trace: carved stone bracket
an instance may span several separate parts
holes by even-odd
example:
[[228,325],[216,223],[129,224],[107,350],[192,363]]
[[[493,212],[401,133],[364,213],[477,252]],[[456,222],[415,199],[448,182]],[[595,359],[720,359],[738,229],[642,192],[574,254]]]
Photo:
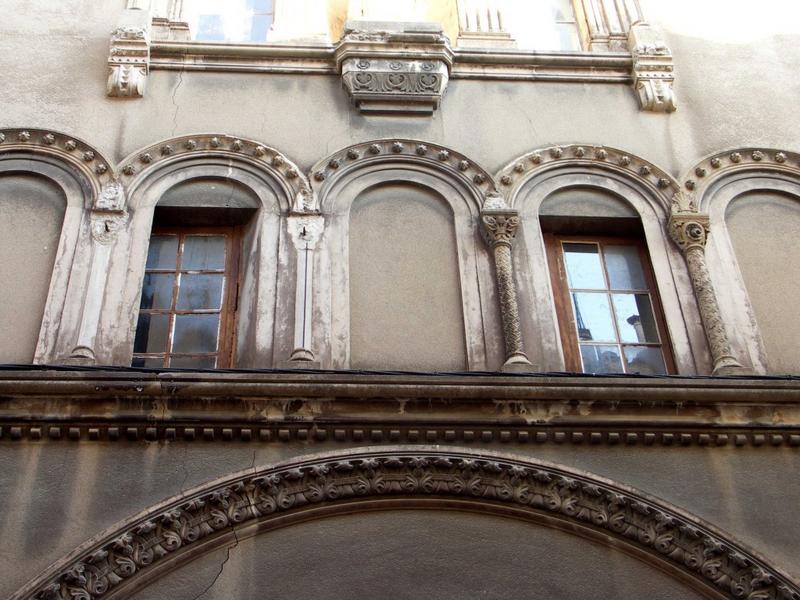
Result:
[[363,113],[377,112],[386,113],[411,113],[432,114],[438,107],[447,85],[454,55],[439,25],[404,23],[365,22],[349,23],[335,54],[337,69],[341,73],[343,85],[354,105]]
[[707,215],[695,212],[676,212],[671,214],[668,227],[671,238],[684,253],[704,328],[713,360],[713,374],[718,375],[747,374],[748,372],[734,357],[705,260],[705,247],[709,230],[709,219]]
[[667,570],[679,573],[706,591],[713,590],[722,597],[768,600],[800,600],[800,586],[734,539],[706,523],[663,502],[632,489],[592,475],[546,463],[498,453],[478,453],[455,448],[421,447],[413,450],[390,448],[319,455],[275,466],[257,468],[203,485],[199,490],[173,498],[110,529],[64,558],[12,596],[12,600],[96,600],[152,581],[202,544],[213,549],[213,539],[235,534],[237,528],[281,519],[284,525],[322,508],[333,515],[338,510],[354,512],[362,502],[396,509],[416,501],[445,508],[458,505],[597,535],[598,539],[644,552]]
[[506,359],[503,369],[509,371],[530,371],[534,370],[525,353],[522,338],[511,249],[520,221],[518,211],[509,209],[493,210],[481,211],[481,219],[486,240],[493,250],[500,304],[506,354]]
[[675,94],[673,89],[674,77],[673,59],[671,52],[656,29],[645,23],[637,23],[632,25],[629,34],[629,46],[633,59],[633,84],[642,109],[655,112],[671,112],[676,110],[677,106]]
[[140,27],[120,27],[112,33],[108,60],[109,72],[107,83],[107,95],[113,97],[140,97],[144,95],[146,80],[149,72],[150,46],[149,36],[146,28]]

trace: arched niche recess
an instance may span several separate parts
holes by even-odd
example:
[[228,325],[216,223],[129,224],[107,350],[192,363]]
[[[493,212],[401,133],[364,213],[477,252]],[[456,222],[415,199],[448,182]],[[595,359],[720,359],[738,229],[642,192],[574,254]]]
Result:
[[706,259],[714,288],[725,291],[718,294],[720,310],[724,321],[737,333],[730,338],[734,351],[759,373],[799,373],[800,367],[795,350],[798,290],[786,267],[798,261],[796,238],[800,225],[800,154],[772,149],[741,148],[717,153],[702,160],[685,177],[685,186],[691,190],[699,210],[708,214],[711,232],[706,249]]
[[564,370],[564,364],[553,292],[542,230],[540,215],[568,221],[608,219],[609,234],[624,218],[638,221],[651,261],[678,372],[682,374],[707,373],[711,369],[705,336],[683,256],[669,238],[667,227],[673,195],[680,191],[677,182],[664,171],[646,160],[618,149],[588,145],[570,145],[539,149],[512,161],[495,176],[513,208],[519,209],[521,218],[520,239],[514,248],[522,330],[529,347],[532,362],[542,365],[545,370]]
[[[655,498],[600,477],[517,455],[455,448],[422,446],[369,448],[313,455],[277,465],[255,468],[204,485],[149,508],[99,535],[57,562],[12,596],[12,600],[85,598],[147,598],[148,588],[158,590],[159,580],[172,572],[181,573],[193,559],[202,567],[203,555],[240,545],[243,551],[255,547],[251,539],[267,531],[264,541],[292,538],[292,526],[298,525],[298,537],[314,544],[314,533],[327,528],[341,537],[343,519],[362,529],[372,523],[378,530],[395,531],[410,519],[459,533],[455,539],[442,537],[435,543],[444,550],[435,557],[442,571],[459,572],[464,564],[451,561],[470,547],[447,552],[448,541],[469,543],[465,531],[488,537],[472,540],[472,552],[491,563],[499,558],[482,554],[495,544],[502,553],[503,531],[519,540],[512,558],[518,563],[498,568],[530,572],[522,580],[536,582],[535,557],[543,551],[534,540],[552,540],[554,554],[565,553],[594,562],[608,561],[604,586],[608,586],[613,572],[633,558],[643,562],[630,570],[643,586],[660,585],[653,598],[683,590],[679,597],[800,599],[800,587],[762,557],[714,527]],[[554,572],[540,579],[539,584],[574,590],[584,571],[568,572],[566,564],[554,564]],[[394,554],[401,562],[420,550],[397,548],[392,538],[373,539],[363,545],[377,554]],[[252,576],[260,558],[251,554],[246,565],[237,557],[230,565]],[[418,568],[412,585],[431,586],[423,577],[431,569]],[[360,550],[340,552],[336,555],[347,564]],[[519,528],[532,532],[527,543],[519,536]],[[514,523],[500,523],[498,517],[521,522],[515,534]],[[570,585],[558,582],[560,576],[573,580]],[[308,577],[306,558],[300,567]],[[310,555],[290,545],[290,551]],[[284,535],[273,530],[289,527]],[[538,526],[553,529],[539,533]],[[646,564],[659,572],[650,574]],[[415,511],[404,517],[402,511]]]
[[420,371],[464,371],[467,367],[456,236],[452,210],[446,201],[431,190],[411,184],[397,182],[378,185],[363,191],[354,201],[350,211],[349,233],[350,367],[361,369],[394,369]]
[[[88,213],[98,200],[105,185],[113,181],[114,171],[99,152],[81,140],[62,133],[36,129],[1,129],[0,136],[0,242],[3,246],[5,287],[14,291],[14,302],[2,301],[6,311],[0,319],[13,319],[13,327],[4,327],[0,322],[0,330],[15,332],[7,337],[14,350],[0,358],[0,362],[56,363],[68,356],[75,343],[87,286],[91,256]],[[18,270],[24,264],[25,275],[21,277]]]
[[[346,148],[319,162],[312,170],[311,182],[325,220],[325,230],[315,256],[314,272],[319,274],[314,292],[315,320],[314,341],[323,365],[338,368],[351,368],[351,300],[350,265],[351,225],[354,213],[358,229],[362,216],[358,207],[361,198],[365,198],[363,206],[367,207],[379,197],[384,210],[404,214],[402,192],[412,198],[406,206],[413,218],[427,220],[419,223],[419,232],[427,238],[426,251],[434,252],[437,226],[440,247],[436,258],[441,269],[444,256],[451,256],[454,243],[456,264],[447,268],[447,277],[457,272],[460,294],[459,315],[453,314],[448,328],[450,340],[447,347],[453,347],[453,324],[463,323],[462,343],[467,356],[461,369],[479,370],[496,369],[503,363],[503,351],[498,308],[489,253],[478,229],[480,209],[487,194],[496,190],[491,177],[476,164],[450,149],[413,140],[379,140]],[[413,222],[405,222],[402,236],[407,249],[415,250]],[[461,357],[455,354],[456,360],[429,363],[441,368],[454,368]],[[415,329],[409,335],[418,335],[417,344],[428,334]],[[397,207],[389,209],[392,195],[399,192]],[[420,269],[433,268],[419,263],[419,253],[414,260]],[[392,231],[392,222],[382,222],[387,232]],[[376,209],[369,218],[379,218],[381,209]],[[397,368],[392,364],[385,364],[382,368]],[[422,273],[422,281],[432,273]]]
[[308,184],[294,165],[275,150],[255,142],[219,135],[197,135],[168,140],[134,153],[122,163],[123,181],[127,190],[127,208],[130,215],[127,226],[117,237],[109,268],[109,277],[101,326],[102,339],[108,362],[115,364],[130,364],[145,262],[156,208],[173,213],[173,220],[189,219],[188,224],[201,212],[206,218],[237,219],[244,227],[236,340],[236,367],[267,368],[291,352],[294,288],[294,272],[287,267],[294,252],[285,230],[284,216],[293,209],[305,210],[303,200],[309,192]]

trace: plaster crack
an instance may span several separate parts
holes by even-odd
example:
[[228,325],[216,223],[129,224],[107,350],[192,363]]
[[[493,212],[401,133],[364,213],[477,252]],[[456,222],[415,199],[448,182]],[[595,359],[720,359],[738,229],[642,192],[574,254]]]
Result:
[[179,106],[176,100],[177,92],[183,81],[183,71],[182,69],[178,71],[178,80],[173,90],[171,100],[174,107],[173,121],[173,125],[171,137],[174,137],[177,129],[177,120],[178,116]]
[[234,543],[226,548],[226,556],[220,565],[219,570],[214,578],[208,586],[199,594],[195,596],[192,600],[198,600],[206,594],[217,582],[221,576],[227,563],[230,559],[231,551],[238,546],[239,540],[235,528],[231,528],[234,538]]

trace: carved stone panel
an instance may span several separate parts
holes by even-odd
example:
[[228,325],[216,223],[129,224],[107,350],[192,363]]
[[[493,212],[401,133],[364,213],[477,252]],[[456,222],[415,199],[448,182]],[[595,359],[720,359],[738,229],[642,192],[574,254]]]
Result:
[[149,39],[146,29],[141,27],[121,27],[112,32],[108,63],[109,71],[107,86],[107,95],[113,97],[143,97],[147,76],[149,72]]
[[676,110],[677,106],[675,94],[673,88],[674,78],[672,54],[657,30],[643,22],[632,26],[629,35],[629,45],[633,60],[633,83],[642,109],[655,112],[671,112]]

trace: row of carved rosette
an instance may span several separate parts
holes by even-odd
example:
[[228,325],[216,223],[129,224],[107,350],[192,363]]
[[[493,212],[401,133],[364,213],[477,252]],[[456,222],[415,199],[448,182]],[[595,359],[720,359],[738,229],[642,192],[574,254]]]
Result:
[[[439,106],[446,90],[453,62],[459,60],[445,35],[427,30],[423,32],[415,31],[384,32],[348,30],[335,47],[335,64],[351,102],[362,112],[433,113]],[[631,81],[642,109],[657,112],[670,112],[676,109],[672,55],[658,31],[646,23],[636,23],[629,28],[628,40],[632,61]],[[127,26],[118,28],[112,33],[108,61],[107,94],[112,97],[142,98],[150,68],[150,39],[147,27]]]

